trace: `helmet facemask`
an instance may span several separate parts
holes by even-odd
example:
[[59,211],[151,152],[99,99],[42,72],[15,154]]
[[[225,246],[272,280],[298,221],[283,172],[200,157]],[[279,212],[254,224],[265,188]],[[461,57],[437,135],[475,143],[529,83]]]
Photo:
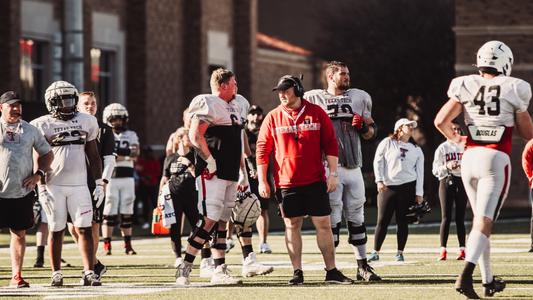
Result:
[[50,100],[52,109],[51,114],[56,118],[62,120],[70,120],[75,116],[77,112],[78,96],[76,95],[58,95]]

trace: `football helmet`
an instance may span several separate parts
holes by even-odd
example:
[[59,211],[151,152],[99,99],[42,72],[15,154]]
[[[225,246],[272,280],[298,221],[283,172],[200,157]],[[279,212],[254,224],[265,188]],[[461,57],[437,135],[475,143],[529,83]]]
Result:
[[506,76],[510,76],[511,72],[512,65],[514,61],[513,53],[509,47],[505,43],[498,41],[489,41],[479,48],[477,55],[477,67],[488,67],[496,69],[497,71]]
[[[111,103],[104,108],[103,115],[103,122],[107,125],[115,129],[124,130],[126,129],[126,125],[128,121],[129,115],[127,110],[122,104],[118,103]],[[116,119],[114,118],[119,118],[123,120],[123,123],[122,128],[115,128],[117,127],[112,125],[111,120]]]
[[252,226],[257,220],[261,214],[261,210],[260,203],[256,195],[250,191],[245,192],[238,192],[236,201],[235,206],[232,210],[231,220],[234,224],[238,231],[242,231],[245,228]]
[[78,91],[73,85],[68,82],[64,81],[55,81],[46,89],[45,94],[45,102],[47,109],[53,117],[59,119],[64,120],[68,120],[73,118],[77,113],[78,95]]

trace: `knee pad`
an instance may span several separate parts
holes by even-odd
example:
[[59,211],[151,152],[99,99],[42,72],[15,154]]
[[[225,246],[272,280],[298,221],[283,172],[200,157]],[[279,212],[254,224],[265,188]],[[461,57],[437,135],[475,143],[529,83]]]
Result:
[[341,222],[338,222],[335,227],[332,227],[332,230],[334,242],[334,246],[337,247],[339,244],[340,230],[341,226]]
[[104,225],[108,226],[113,227],[117,224],[117,215],[106,215],[104,216],[103,225]]
[[121,221],[120,228],[125,229],[132,228],[133,216],[128,214],[129,215],[122,214],[121,217]]
[[[214,243],[213,248],[219,250],[226,250],[227,244],[226,246],[227,230],[221,231],[217,230],[215,235],[216,237],[214,241]],[[219,242],[218,239],[223,239],[224,242]]]
[[[211,239],[211,233],[205,230],[203,227],[205,224],[204,220],[202,217],[197,223],[191,233],[187,241],[193,247],[199,250],[202,249],[203,245]],[[198,242],[194,239],[198,237],[202,240],[202,242]]]
[[245,231],[239,234],[240,237],[246,238],[250,238],[254,235],[253,234],[252,230],[248,230],[250,231]]
[[348,226],[349,238],[348,240],[349,244],[356,246],[366,244],[367,241],[366,228],[364,224],[360,225],[356,225],[355,223],[349,222],[348,221]]

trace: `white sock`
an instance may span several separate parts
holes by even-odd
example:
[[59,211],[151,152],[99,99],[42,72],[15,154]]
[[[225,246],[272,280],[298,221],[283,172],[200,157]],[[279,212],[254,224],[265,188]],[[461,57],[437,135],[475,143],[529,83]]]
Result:
[[403,254],[403,250],[397,250],[397,255],[399,255]]
[[490,240],[481,232],[477,230],[472,230],[469,235],[466,247],[466,255],[465,260],[476,265],[481,255],[485,250]]
[[493,281],[493,276],[491,267],[490,262],[490,241],[489,241],[484,251],[481,255],[478,261],[480,269],[482,279],[482,283],[485,284],[489,283]]
[[352,247],[352,249],[357,260],[366,259],[366,244],[362,245],[356,245],[358,246],[351,245]]
[[441,252],[446,251],[446,247],[441,247]]

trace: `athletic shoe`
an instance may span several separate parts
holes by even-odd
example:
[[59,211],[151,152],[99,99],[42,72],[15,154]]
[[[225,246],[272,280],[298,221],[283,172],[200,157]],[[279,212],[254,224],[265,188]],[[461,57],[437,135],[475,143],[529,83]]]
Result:
[[297,270],[294,270],[292,279],[289,280],[288,284],[291,285],[299,285],[303,284],[304,280],[303,271],[299,269],[295,269]]
[[258,262],[257,263],[256,253],[252,252],[244,259],[242,267],[242,276],[245,277],[251,277],[257,275],[263,275],[268,274],[272,272],[274,268],[271,266],[266,266]]
[[228,269],[226,264],[223,264],[216,267],[211,278],[211,284],[218,285],[233,285],[242,284],[242,280],[232,277],[229,270]]
[[100,286],[102,285],[98,276],[94,271],[84,271],[82,277],[81,281],[80,279],[80,284],[83,286]]
[[492,282],[487,284],[483,284],[484,291],[484,295],[487,297],[492,297],[496,292],[500,292],[503,291],[506,286],[506,284],[501,278],[494,276]]
[[9,286],[13,288],[25,288],[30,287],[29,283],[24,280],[21,276],[17,274],[11,279],[10,284]]
[[455,287],[456,291],[464,295],[469,299],[480,299],[480,298],[475,291],[473,287],[473,280],[471,274],[470,276],[466,276],[460,275],[457,279],[455,283]]
[[379,261],[379,255],[376,251],[372,251],[374,252],[371,252],[367,258],[368,263],[369,262],[374,261]]
[[103,248],[104,252],[106,255],[110,255],[112,254],[111,249],[112,249],[111,244],[111,242],[109,241],[104,241],[104,245]]
[[532,253],[533,251],[533,247],[532,245],[528,252]]
[[207,258],[203,258],[201,261],[200,266],[200,275],[198,275],[202,278],[211,278],[215,269],[214,261],[215,260],[211,257]]
[[334,284],[341,284],[345,285],[352,284],[355,282],[353,280],[343,275],[343,273],[336,268],[335,268],[326,272],[325,282],[327,283]]
[[44,258],[41,258],[37,257],[33,266],[33,267],[38,268],[43,268],[44,266]]
[[135,250],[132,248],[131,244],[125,244],[124,248],[125,250],[125,254],[128,255],[135,255],[137,254]]
[[460,250],[458,255],[457,260],[465,260],[465,250]]
[[107,267],[98,260],[96,264],[94,266],[94,272],[98,277],[100,280],[105,273],[106,273],[107,269]]
[[174,267],[177,268],[178,268],[179,265],[184,261],[182,257],[177,257],[174,263]]
[[438,261],[445,261],[447,258],[447,252],[444,248],[442,251],[441,249],[440,255],[438,259]]
[[261,243],[260,246],[260,253],[270,254],[272,253],[271,246],[270,248],[269,244],[265,243]]
[[398,253],[400,254],[395,255],[395,261],[399,262],[403,262],[404,260],[404,258],[403,253]]
[[357,267],[357,280],[370,281],[382,281],[381,277],[377,275],[374,271],[374,270],[370,265],[366,264],[365,266],[361,268]]
[[63,286],[63,276],[61,272],[62,271],[55,271],[52,273],[52,277],[51,286],[57,286],[55,287]]
[[192,268],[192,264],[184,261],[178,267],[176,271],[175,277],[176,279],[176,284],[180,286],[188,286],[190,283],[189,278]]
[[235,241],[232,239],[226,239],[226,248],[225,252],[228,253],[229,253],[231,249],[233,249],[235,246]]

